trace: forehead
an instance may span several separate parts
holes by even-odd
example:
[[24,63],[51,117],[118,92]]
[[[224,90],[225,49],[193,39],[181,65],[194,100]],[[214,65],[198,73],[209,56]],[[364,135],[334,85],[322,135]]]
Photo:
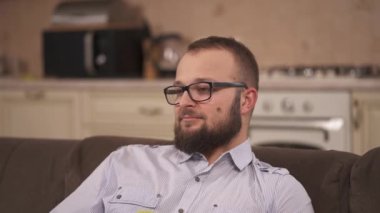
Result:
[[211,49],[207,50],[202,50],[195,52],[189,52],[184,55],[178,65],[176,75],[176,82],[180,82],[186,84],[195,82],[199,79],[208,79],[214,81],[237,81],[238,72],[238,68],[232,54],[226,50],[220,49]]

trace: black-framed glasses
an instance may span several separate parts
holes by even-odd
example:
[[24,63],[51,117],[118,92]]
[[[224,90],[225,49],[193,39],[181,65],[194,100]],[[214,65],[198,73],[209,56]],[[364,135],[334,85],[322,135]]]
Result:
[[164,93],[167,101],[170,105],[177,105],[184,92],[187,91],[190,98],[195,102],[202,102],[210,99],[212,96],[213,91],[218,88],[229,88],[233,87],[242,88],[248,88],[246,84],[242,82],[199,82],[184,86],[169,86],[164,89]]

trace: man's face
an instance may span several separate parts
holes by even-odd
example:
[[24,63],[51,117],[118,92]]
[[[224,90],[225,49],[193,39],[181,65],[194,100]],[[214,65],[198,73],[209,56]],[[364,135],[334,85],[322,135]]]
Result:
[[[209,153],[219,146],[225,145],[239,132],[241,127],[240,104],[240,93],[238,93],[236,88],[224,88],[213,91],[211,99],[203,102],[194,102],[189,96],[187,92],[183,94],[175,108],[175,141],[177,148],[188,153],[199,152],[205,154]],[[238,68],[231,53],[224,50],[213,49],[211,50],[203,50],[193,53],[187,53],[181,60],[177,69],[175,84],[181,86],[203,81],[224,82],[238,82]]]

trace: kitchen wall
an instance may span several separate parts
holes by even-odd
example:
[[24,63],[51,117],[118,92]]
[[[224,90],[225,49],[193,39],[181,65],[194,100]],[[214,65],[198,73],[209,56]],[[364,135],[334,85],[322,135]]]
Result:
[[[206,1],[196,0],[191,1],[171,0],[125,0],[130,4],[140,8],[142,12],[148,19],[154,34],[169,32],[179,32],[191,40],[211,34],[229,36],[233,36],[244,42],[255,53],[261,67],[276,65],[321,64],[380,64],[380,4],[379,0],[235,0],[210,0]],[[42,76],[41,30],[48,27],[52,12],[58,0],[0,0],[0,55],[2,48],[9,58],[22,60],[22,68],[35,76]]]

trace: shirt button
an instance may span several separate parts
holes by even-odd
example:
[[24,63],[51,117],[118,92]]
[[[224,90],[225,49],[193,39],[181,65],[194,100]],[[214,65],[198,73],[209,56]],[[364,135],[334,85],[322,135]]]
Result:
[[182,208],[178,210],[178,213],[184,213],[184,210]]
[[201,181],[200,180],[200,179],[197,175],[195,178],[196,183],[197,182]]
[[123,196],[119,194],[119,195],[116,196],[117,199],[119,199]]

